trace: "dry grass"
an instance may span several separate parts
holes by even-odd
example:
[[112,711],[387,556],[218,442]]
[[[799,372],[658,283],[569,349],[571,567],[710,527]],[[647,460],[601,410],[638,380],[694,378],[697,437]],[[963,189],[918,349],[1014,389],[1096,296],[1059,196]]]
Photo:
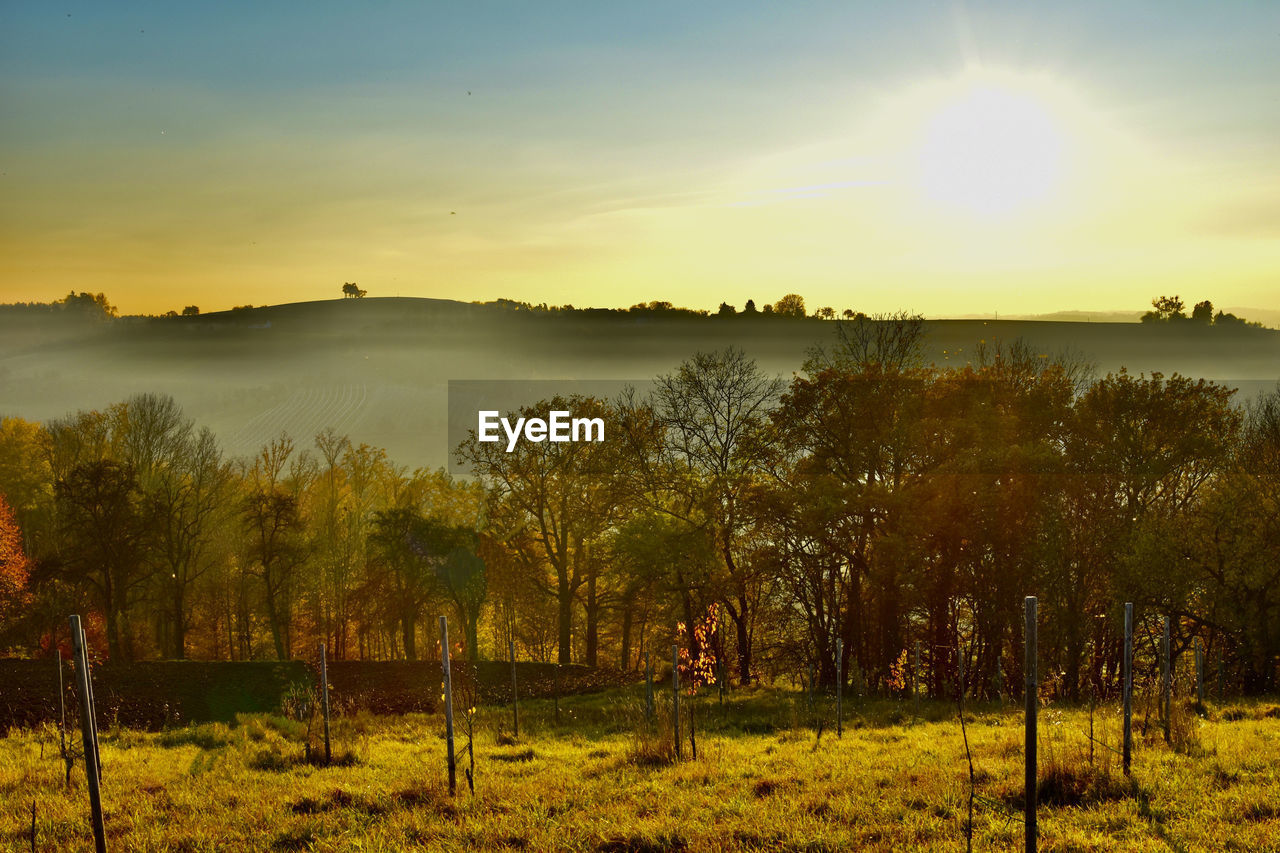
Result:
[[[734,696],[725,710],[705,699],[699,708],[699,760],[674,761],[669,713],[645,723],[639,690],[562,702],[562,725],[552,725],[550,703],[522,705],[520,743],[500,746],[493,735],[508,717],[503,708],[481,709],[476,746],[477,794],[447,794],[441,717],[376,718],[365,715],[336,721],[335,746],[359,756],[351,767],[319,767],[307,764],[286,720],[252,717],[235,724],[150,734],[125,731],[103,734],[104,796],[111,849],[132,851],[429,850],[954,850],[962,847],[969,778],[953,708],[924,706],[937,721],[914,721],[899,703],[868,701],[846,717],[845,735],[837,739],[829,720],[817,750],[813,730],[789,726],[803,695],[766,691]],[[1238,704],[1242,718],[1231,723],[1220,710],[1195,724],[1198,752],[1164,745],[1162,734],[1137,742],[1132,782],[1119,773],[1117,708],[1100,708],[1090,755],[1087,711],[1045,708],[1041,720],[1041,838],[1045,850],[1275,850],[1280,836],[1280,778],[1273,757],[1280,746],[1280,718],[1266,715],[1271,705]],[[31,800],[37,801],[37,850],[91,850],[83,773],[66,790],[48,729],[18,733],[0,742],[0,849],[28,850]],[[1013,707],[974,707],[968,731],[976,768],[975,850],[1014,850],[1021,847],[1021,712]],[[259,756],[279,756],[279,767]]]

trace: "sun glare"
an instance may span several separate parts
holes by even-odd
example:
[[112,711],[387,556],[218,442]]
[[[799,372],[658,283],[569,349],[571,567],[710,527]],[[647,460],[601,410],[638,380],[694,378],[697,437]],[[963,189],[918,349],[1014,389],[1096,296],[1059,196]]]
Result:
[[935,113],[925,122],[918,150],[919,181],[922,192],[936,202],[974,215],[994,217],[1013,214],[1051,199],[1062,180],[1063,135],[1045,103],[1033,94],[990,81],[973,81],[957,87],[942,100]]

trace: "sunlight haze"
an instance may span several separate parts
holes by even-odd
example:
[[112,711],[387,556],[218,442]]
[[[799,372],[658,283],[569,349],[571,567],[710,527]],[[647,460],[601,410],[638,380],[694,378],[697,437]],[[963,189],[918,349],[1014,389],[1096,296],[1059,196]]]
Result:
[[1280,50],[1280,7],[1262,3],[1026,5],[1009,3],[595,5],[543,4],[237,6],[148,4],[6,4],[0,11],[0,302],[53,300],[72,290],[105,291],[123,314],[336,298],[343,282],[356,281],[371,294],[617,307],[656,299],[701,309],[801,292],[809,305],[874,312],[908,309],[936,317],[990,312],[1141,311],[1162,292],[1231,307],[1280,304]]

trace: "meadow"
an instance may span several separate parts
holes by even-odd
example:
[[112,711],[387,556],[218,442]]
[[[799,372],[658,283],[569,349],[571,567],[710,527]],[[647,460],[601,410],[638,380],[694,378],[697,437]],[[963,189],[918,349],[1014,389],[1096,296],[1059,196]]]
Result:
[[[443,715],[377,716],[356,712],[333,721],[334,764],[325,767],[304,757],[305,725],[280,715],[242,715],[232,724],[212,723],[152,732],[110,727],[101,730],[102,784],[109,849],[137,851],[540,850],[613,851],[704,850],[963,850],[970,805],[970,775],[956,706],[948,703],[846,698],[843,735],[836,737],[832,700],[782,688],[733,692],[723,706],[706,694],[696,701],[697,758],[692,758],[686,717],[682,758],[673,756],[669,692],[658,691],[654,721],[646,721],[642,685],[562,699],[558,718],[551,700],[521,702],[519,738],[512,735],[509,707],[483,706],[474,714],[475,791],[468,790],[465,713],[457,715],[458,791],[451,797],[447,785]],[[1043,707],[1040,714],[1040,850],[1280,850],[1280,708],[1261,700],[1200,708],[1175,703],[1172,745],[1167,744],[1145,697],[1137,697],[1132,778],[1119,770],[1119,706]],[[35,850],[92,850],[87,791],[81,766],[65,787],[56,727],[16,729],[0,743],[0,842],[16,851]],[[966,709],[966,730],[973,759],[973,850],[1022,849],[1023,709],[1016,703],[985,703]]]

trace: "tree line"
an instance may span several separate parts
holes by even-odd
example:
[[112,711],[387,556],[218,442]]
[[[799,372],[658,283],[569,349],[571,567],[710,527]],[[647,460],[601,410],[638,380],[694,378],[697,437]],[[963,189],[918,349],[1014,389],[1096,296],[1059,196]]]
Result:
[[[1280,389],[1240,407],[1227,387],[1179,376],[1116,374],[1094,379],[1087,365],[1013,344],[983,344],[963,368],[924,364],[922,319],[902,315],[837,322],[834,343],[814,349],[791,380],[768,376],[738,349],[696,354],[642,396],[549,398],[515,414],[545,418],[552,409],[605,420],[606,442],[499,445],[467,439],[454,451],[474,477],[398,467],[380,450],[325,431],[305,450],[283,435],[246,461],[225,459],[212,433],[189,422],[170,398],[148,395],[40,425],[9,417],[0,424],[0,642],[24,654],[51,653],[69,611],[86,611],[112,657],[287,658],[323,638],[337,658],[414,658],[435,647],[428,617],[447,612],[461,627],[461,654],[503,657],[509,637],[525,658],[636,668],[680,637],[691,658],[721,657],[741,684],[814,670],[823,685],[835,683],[837,639],[844,643],[846,684],[869,691],[903,689],[903,662],[918,641],[929,692],[947,696],[962,660],[966,686],[978,697],[1016,691],[1022,671],[1021,597],[1040,596],[1040,663],[1053,691],[1069,699],[1115,692],[1120,674],[1122,603],[1138,605],[1140,654],[1149,659],[1159,617],[1172,617],[1175,654],[1199,638],[1236,687],[1252,692],[1275,690],[1280,647]],[[710,636],[686,629],[714,608],[721,624]]]

